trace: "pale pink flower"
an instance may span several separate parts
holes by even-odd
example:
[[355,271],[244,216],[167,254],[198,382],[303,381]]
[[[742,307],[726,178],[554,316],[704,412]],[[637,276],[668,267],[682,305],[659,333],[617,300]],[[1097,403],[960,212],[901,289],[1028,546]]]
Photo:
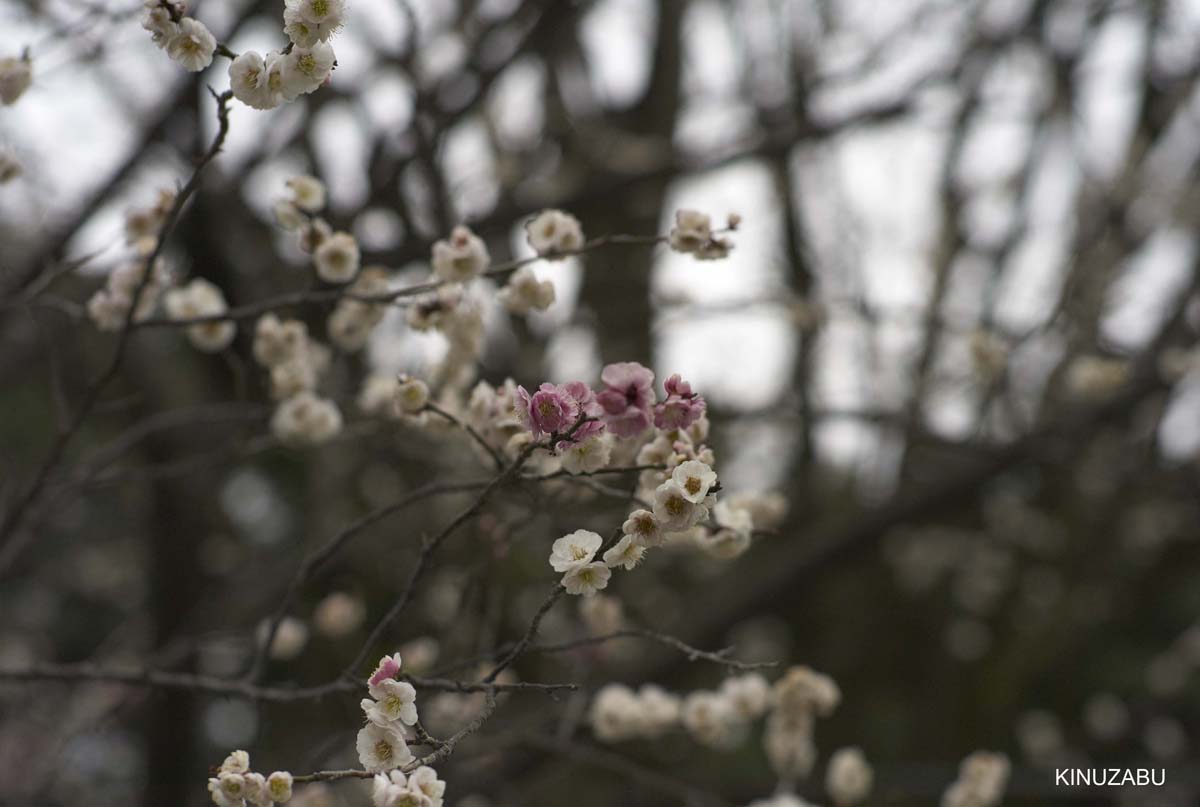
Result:
[[636,436],[650,426],[651,419],[651,408],[656,400],[653,385],[654,373],[637,362],[624,362],[607,365],[602,371],[601,379],[606,388],[596,395],[596,400],[603,409],[608,428],[620,437]]
[[543,434],[561,434],[571,430],[579,416],[580,406],[575,397],[571,395],[566,386],[558,386],[544,382],[532,395],[523,387],[517,387],[517,413],[526,427],[538,438]]
[[667,398],[656,406],[654,412],[654,422],[656,427],[669,430],[678,429],[686,429],[703,416],[706,410],[706,402],[702,397],[692,391],[691,385],[681,379],[680,374],[674,374],[665,383]]

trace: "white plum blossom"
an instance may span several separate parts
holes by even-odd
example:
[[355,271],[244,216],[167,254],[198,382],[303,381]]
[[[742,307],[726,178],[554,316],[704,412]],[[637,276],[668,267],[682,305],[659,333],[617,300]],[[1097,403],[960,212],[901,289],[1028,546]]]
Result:
[[342,430],[342,417],[337,405],[332,401],[320,398],[308,391],[303,391],[284,401],[278,406],[271,420],[272,433],[284,444],[296,446],[316,445],[328,441]]
[[291,773],[286,771],[275,771],[268,776],[266,782],[267,791],[271,800],[277,803],[285,803],[291,799],[293,788],[293,777]]
[[579,221],[574,216],[559,210],[552,209],[543,211],[525,224],[528,243],[541,258],[554,259],[581,249],[584,244],[583,232]]
[[805,666],[796,666],[790,668],[784,676],[773,684],[772,695],[773,705],[776,710],[791,715],[812,713],[823,717],[831,714],[841,701],[841,692],[835,681],[830,677]]
[[420,766],[408,776],[408,785],[411,790],[418,791],[426,796],[430,801],[430,807],[442,807],[446,783],[438,777],[436,770],[428,766]]
[[[169,318],[176,320],[184,320],[223,315],[228,309],[223,293],[220,288],[202,278],[195,278],[186,286],[168,291],[164,296],[164,302]],[[231,320],[214,320],[190,325],[186,329],[187,337],[197,350],[213,353],[222,351],[232,343],[236,333],[236,326]]]
[[325,207],[327,194],[325,184],[319,179],[310,175],[299,175],[288,178],[285,183],[291,194],[291,202],[300,209],[310,213],[317,213]]
[[837,807],[850,807],[864,802],[869,795],[873,784],[873,771],[861,749],[854,747],[846,747],[838,750],[831,756],[826,769],[826,790]]
[[667,532],[677,532],[689,529],[708,515],[704,507],[693,502],[686,491],[676,481],[670,480],[660,485],[654,492],[653,513],[663,530]]
[[602,562],[590,562],[569,569],[564,575],[561,582],[567,593],[574,595],[589,596],[606,587],[611,575],[611,570]]
[[17,58],[11,57],[2,57],[0,61],[0,103],[6,106],[14,104],[24,93],[32,83],[32,61],[26,57]]
[[627,570],[635,568],[642,559],[646,551],[645,547],[634,542],[630,536],[626,535],[615,545],[603,553],[603,562],[610,568],[622,567]]
[[682,489],[684,497],[694,504],[703,504],[710,489],[716,484],[717,476],[708,465],[697,460],[689,460],[682,463],[672,471],[672,480]]
[[592,701],[589,713],[589,720],[593,733],[598,740],[605,743],[618,742],[636,737],[640,734],[641,705],[635,693],[628,687],[622,684],[607,684],[598,691]]
[[552,568],[557,572],[568,572],[574,569],[579,568],[591,562],[603,543],[601,536],[594,532],[581,529],[557,539],[552,546],[549,562]]
[[372,772],[388,771],[411,762],[414,757],[400,728],[395,725],[383,726],[373,723],[368,723],[357,733],[356,748],[363,769]]
[[612,437],[604,432],[570,444],[561,450],[560,455],[563,469],[574,475],[593,472],[607,467],[610,461],[612,449]]
[[320,87],[328,78],[336,63],[336,58],[332,47],[324,43],[318,43],[310,47],[294,46],[291,51],[282,56],[281,70],[283,95],[286,100],[292,100],[300,95],[311,93]]
[[545,311],[555,302],[555,286],[550,280],[539,281],[533,271],[525,265],[511,275],[506,285],[498,292],[498,299],[512,314],[525,315],[532,310]]
[[453,229],[448,239],[439,240],[433,244],[431,261],[434,273],[439,279],[451,282],[464,283],[479,275],[487,269],[490,261],[489,253],[483,241],[466,227],[459,225]]
[[707,215],[694,210],[682,209],[675,213],[676,224],[669,234],[669,241],[671,248],[679,252],[692,253],[700,249],[711,239],[712,233],[711,218]]
[[753,721],[765,714],[770,704],[771,691],[770,684],[760,674],[753,672],[725,679],[721,684],[720,692],[730,703],[742,720]]
[[[240,54],[232,60],[228,69],[231,90],[237,99],[251,108],[262,110],[272,109],[280,105],[284,99],[283,93],[282,66],[277,53],[268,53],[265,58],[255,51],[249,50]],[[283,219],[276,207],[277,218]],[[296,222],[296,228],[304,222]]]
[[314,263],[318,277],[325,282],[333,284],[344,284],[350,282],[358,272],[360,259],[359,248],[353,236],[344,232],[336,232],[323,239],[314,252]]
[[178,24],[177,29],[166,42],[167,54],[189,72],[199,72],[211,65],[216,47],[216,40],[204,24],[191,17],[185,17]]
[[277,224],[284,229],[290,232],[298,231],[308,221],[301,211],[293,202],[281,199],[273,205],[272,211]]
[[697,742],[716,749],[730,749],[740,743],[745,737],[747,725],[738,714],[729,699],[716,692],[699,691],[691,693],[684,699],[681,714],[682,725]]
[[376,417],[389,417],[394,415],[397,407],[396,398],[398,383],[396,378],[386,373],[372,373],[365,378],[361,386],[356,402],[359,409],[365,414]]
[[420,379],[407,376],[401,376],[397,385],[394,398],[397,408],[405,414],[415,414],[424,410],[428,403],[430,395],[429,389],[426,383]]
[[416,690],[409,682],[390,679],[382,681],[373,688],[378,694],[373,694],[373,699],[365,699],[361,701],[361,706],[368,720],[383,725],[387,725],[398,722],[411,726],[417,721]]
[[149,317],[157,305],[161,295],[171,281],[170,274],[161,258],[155,261],[150,278],[146,278],[147,260],[135,260],[118,268],[109,274],[105,288],[97,291],[89,300],[87,307],[89,316],[100,330],[117,331],[123,327],[127,319],[135,297],[138,303],[134,310],[133,321],[141,321]]
[[630,513],[626,520],[622,525],[623,534],[632,538],[636,542],[645,547],[659,546],[665,542],[666,538],[664,531],[652,512],[644,509],[639,509]]
[[327,40],[342,27],[345,10],[345,0],[286,0],[283,19],[285,32],[296,46],[308,48]]
[[247,773],[250,769],[250,758],[248,753],[244,750],[235,750],[229,754],[223,762],[219,769],[220,773],[242,774]]

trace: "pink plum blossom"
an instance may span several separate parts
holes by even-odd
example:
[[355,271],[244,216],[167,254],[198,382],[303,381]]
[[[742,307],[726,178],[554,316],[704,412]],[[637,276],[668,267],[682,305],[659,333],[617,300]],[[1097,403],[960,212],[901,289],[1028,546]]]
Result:
[[595,396],[604,412],[605,420],[610,430],[619,436],[630,437],[640,433],[650,426],[652,415],[651,409],[656,398],[653,386],[654,375],[652,371],[636,362],[624,362],[606,365],[600,377],[606,388]]
[[661,429],[686,429],[706,412],[706,402],[702,397],[692,391],[690,384],[682,379],[679,374],[674,374],[665,383],[666,399],[654,408],[654,425]]
[[569,431],[574,425],[580,415],[580,404],[570,392],[568,386],[544,383],[531,395],[523,386],[517,389],[517,411],[522,421],[536,438],[544,434],[559,434]]

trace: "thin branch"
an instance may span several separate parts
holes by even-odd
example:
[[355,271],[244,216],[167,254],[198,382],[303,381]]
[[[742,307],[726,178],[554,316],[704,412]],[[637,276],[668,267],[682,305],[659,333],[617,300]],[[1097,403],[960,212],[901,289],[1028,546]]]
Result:
[[218,128],[210,147],[199,160],[190,178],[177,195],[159,233],[154,250],[146,259],[144,272],[134,292],[112,356],[106,368],[84,393],[80,405],[65,428],[59,434],[46,458],[39,467],[26,491],[7,512],[0,524],[0,574],[14,559],[16,554],[3,551],[22,522],[29,509],[37,500],[55,468],[61,460],[68,446],[79,431],[104,390],[118,375],[132,332],[132,325],[141,299],[153,276],[153,267],[165,248],[166,241],[179,220],[184,206],[198,188],[202,172],[221,150],[228,132],[229,124],[228,102],[233,97],[230,90],[218,95],[214,93],[217,103]]

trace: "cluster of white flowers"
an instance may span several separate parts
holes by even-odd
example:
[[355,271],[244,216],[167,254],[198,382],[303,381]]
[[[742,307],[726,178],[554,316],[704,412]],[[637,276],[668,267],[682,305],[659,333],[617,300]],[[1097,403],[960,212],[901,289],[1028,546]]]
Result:
[[550,280],[539,281],[533,271],[525,265],[512,274],[505,287],[500,290],[497,298],[512,314],[524,315],[533,310],[543,311],[549,308],[556,299],[555,286]]
[[397,653],[383,658],[368,680],[368,691],[371,697],[360,701],[367,723],[357,736],[356,746],[363,768],[370,772],[385,772],[411,762],[414,758],[407,744],[407,727],[417,722],[416,693],[412,685],[396,678],[401,669],[401,656]]
[[661,433],[638,452],[636,460],[638,465],[665,465],[665,471],[647,470],[640,474],[639,498],[653,502],[652,511],[638,510],[631,514],[623,529],[643,535],[648,544],[689,541],[706,553],[720,559],[731,559],[748,550],[755,527],[778,523],[784,513],[776,498],[747,493],[719,502],[709,492],[717,479],[711,467],[714,461],[713,451],[703,443],[708,431],[707,417],[701,417],[687,429]]
[[540,257],[551,260],[558,259],[578,251],[584,246],[585,241],[581,225],[578,219],[572,215],[561,210],[549,209],[541,212],[525,223],[528,243]]
[[770,705],[770,684],[758,673],[747,673],[742,675],[725,679],[718,690],[692,692],[683,702],[682,724],[692,738],[702,744],[715,749],[731,749],[741,744],[747,736],[751,724],[766,713]]
[[387,774],[379,773],[374,777],[372,799],[374,807],[442,807],[446,783],[438,778],[438,774],[432,767],[420,766],[406,776],[401,770],[394,770]]
[[[228,307],[221,289],[207,280],[195,278],[186,286],[169,290],[164,297],[164,303],[169,317],[175,320],[188,320],[225,314]],[[211,320],[188,325],[186,331],[189,340],[198,351],[213,353],[222,351],[231,344],[236,334],[236,325],[230,320]]]
[[471,391],[464,414],[466,421],[490,445],[510,457],[515,457],[531,437],[516,413],[517,397],[517,384],[510,378],[497,387],[485,381],[479,381]]
[[356,352],[365,347],[374,329],[382,320],[386,312],[386,303],[373,301],[388,293],[388,274],[386,268],[379,266],[370,266],[363,269],[357,278],[348,288],[348,295],[340,299],[327,321],[327,330],[330,340],[342,350],[349,353]]
[[[137,295],[137,304],[133,318],[134,322],[147,319],[153,312],[162,294],[170,285],[172,280],[164,262],[161,258],[154,261],[153,270],[149,269],[147,260],[139,258],[120,266],[108,275],[105,287],[96,291],[89,300],[87,306],[88,314],[99,329],[107,331],[120,331],[129,316],[129,311]],[[151,277],[145,279],[148,269]],[[142,292],[138,296],[139,286]]]
[[166,51],[169,57],[189,72],[201,72],[212,63],[217,47],[216,39],[202,22],[184,15],[184,6],[180,0],[145,0],[142,27],[150,33],[155,44]]
[[612,743],[638,738],[657,739],[678,725],[682,709],[682,702],[679,697],[653,684],[642,685],[637,692],[622,684],[607,684],[597,692],[591,704],[589,719],[594,736],[601,742]]
[[825,717],[831,714],[840,702],[841,694],[837,684],[829,677],[804,666],[791,667],[782,678],[775,682],[772,691],[772,708],[766,724],[763,741],[767,757],[776,773],[784,780],[789,781],[807,777],[816,759],[816,750],[813,735],[815,717]]
[[32,62],[27,53],[19,57],[0,57],[0,103],[6,106],[14,104],[24,93],[32,83]]
[[271,109],[317,89],[325,82],[336,65],[336,56],[327,41],[342,26],[345,9],[344,0],[286,0],[282,27],[291,41],[284,49],[269,52],[264,56],[253,50],[236,56],[221,47],[203,23],[185,15],[181,0],[146,0],[142,26],[151,34],[153,41],[186,70],[196,72],[207,69],[218,51],[232,59],[228,72],[233,96],[254,109]]
[[1009,759],[1001,753],[976,751],[964,759],[960,765],[958,778],[947,789],[943,795],[941,803],[942,807],[996,807],[1002,799],[1010,771]]
[[[709,215],[691,209],[679,209],[675,214],[676,223],[670,232],[668,240],[672,249],[678,252],[692,254],[697,260],[715,260],[727,257],[734,246],[729,239],[715,236]],[[735,230],[740,222],[740,218],[734,214],[729,217],[728,230]]]
[[271,396],[280,401],[271,421],[271,428],[277,438],[289,445],[312,445],[327,441],[342,430],[341,413],[334,402],[318,397],[314,392],[320,378],[328,368],[331,360],[328,348],[310,339],[305,324],[297,320],[281,320],[273,314],[266,314],[257,321],[253,350],[256,361],[270,371]]
[[484,242],[467,227],[460,225],[453,229],[449,238],[436,241],[432,248],[431,264],[435,277],[446,282],[466,283],[485,272],[490,264],[490,256]]
[[483,310],[478,301],[468,293],[467,288],[457,283],[449,283],[418,299],[408,308],[406,320],[410,328],[424,332],[436,331],[445,338],[449,348],[436,373],[437,377],[455,386],[470,381],[474,374],[474,366],[483,346],[484,329]]
[[293,775],[285,771],[276,771],[265,777],[250,770],[250,758],[245,750],[237,750],[228,755],[219,769],[217,775],[208,780],[208,788],[213,802],[220,807],[269,807],[273,804],[288,802],[292,797]]

